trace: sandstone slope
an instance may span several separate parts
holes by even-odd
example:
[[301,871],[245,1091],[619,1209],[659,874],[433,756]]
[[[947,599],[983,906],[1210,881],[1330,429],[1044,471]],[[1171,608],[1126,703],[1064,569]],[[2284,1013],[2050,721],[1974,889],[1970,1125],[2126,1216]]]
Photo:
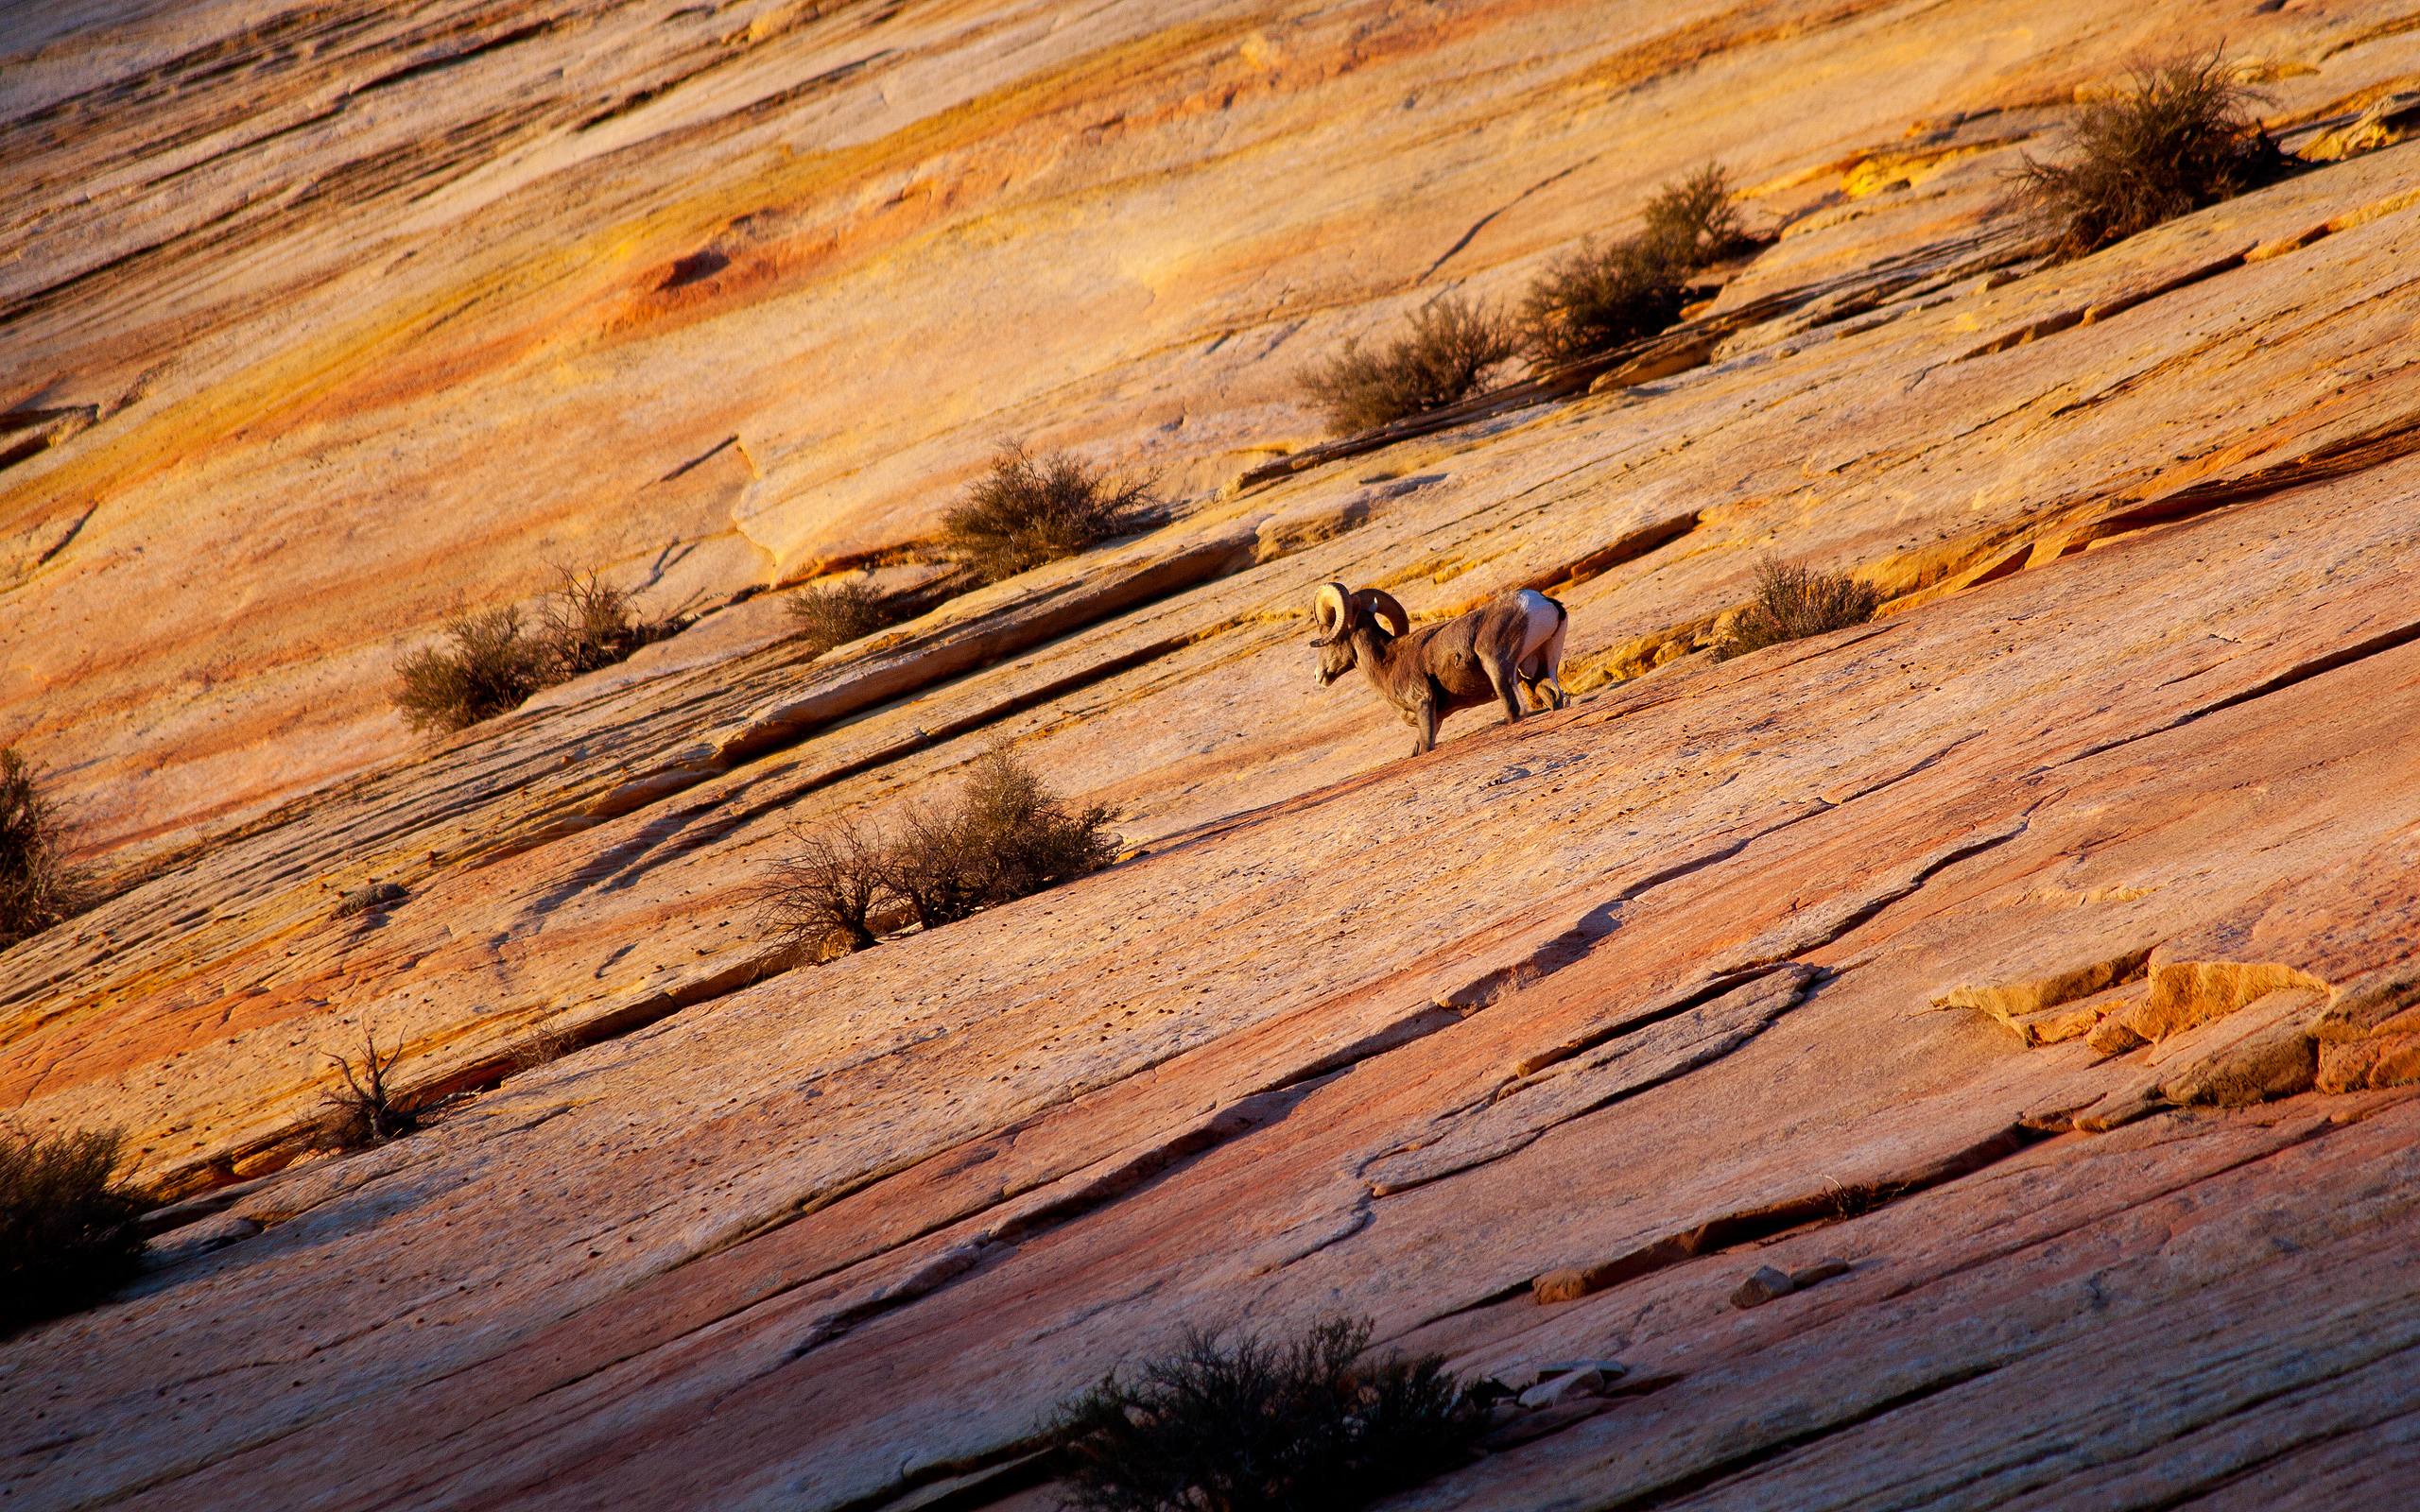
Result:
[[[1432,1506],[2376,1504],[2411,1469],[2411,1267],[2420,769],[2401,736],[2420,712],[2420,384],[2411,375],[2420,145],[2394,146],[2420,32],[2360,6],[2251,9],[2226,28],[2311,170],[2078,262],[2046,267],[1996,207],[2018,153],[2054,148],[2060,103],[2135,42],[2216,33],[2199,9],[1854,6],[1021,10],[1010,6],[282,9],[236,4],[59,20],[21,41],[2,115],[26,251],[0,267],[0,330],[43,441],[0,475],[0,527],[18,532],[2,699],[82,810],[115,897],[0,957],[0,1104],[33,1126],[123,1124],[173,1210],[133,1294],[0,1349],[0,1479],[23,1505],[1048,1505],[1047,1404],[1190,1323],[1290,1327],[1341,1310],[1480,1374],[1614,1355],[1630,1383],[1405,1500]],[[1181,507],[1164,528],[952,602],[874,643],[809,663],[764,596],[455,739],[413,745],[382,707],[384,664],[450,600],[527,593],[563,549],[714,597],[923,537],[948,488],[1005,428],[1161,462]],[[1720,152],[1781,235],[1630,379],[1220,489],[1313,435],[1288,385],[1298,364],[1444,285],[1498,293],[1676,170]],[[818,969],[775,950],[749,900],[795,822],[925,799],[1001,740],[1118,818],[1132,855],[1100,875]],[[1464,713],[1427,758],[1358,685],[1310,691],[1302,610],[1326,577],[1386,585],[1424,616],[1530,584],[1571,606],[1573,709],[1508,730]],[[1696,649],[1771,550],[1865,572],[1894,596],[1876,624],[1716,664]],[[313,1150],[325,1058],[371,1027],[406,1046],[414,1087],[470,1094],[427,1133],[340,1159]],[[1747,1313],[1725,1300],[1748,1270],[1837,1256],[1848,1274]],[[338,918],[339,893],[383,881],[403,902]]]

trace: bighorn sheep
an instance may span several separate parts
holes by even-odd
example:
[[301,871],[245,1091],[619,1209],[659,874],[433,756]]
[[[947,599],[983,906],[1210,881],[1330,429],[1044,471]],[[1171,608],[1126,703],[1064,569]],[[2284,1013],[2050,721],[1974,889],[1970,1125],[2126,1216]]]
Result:
[[1523,694],[1536,697],[1541,708],[1562,709],[1569,700],[1558,682],[1568,614],[1559,602],[1532,590],[1514,592],[1446,622],[1411,631],[1408,614],[1393,597],[1374,588],[1352,592],[1331,581],[1317,589],[1313,613],[1321,634],[1310,643],[1321,649],[1316,682],[1324,687],[1359,664],[1372,683],[1419,731],[1414,755],[1433,749],[1438,727],[1445,713],[1500,698],[1507,724],[1523,718]]

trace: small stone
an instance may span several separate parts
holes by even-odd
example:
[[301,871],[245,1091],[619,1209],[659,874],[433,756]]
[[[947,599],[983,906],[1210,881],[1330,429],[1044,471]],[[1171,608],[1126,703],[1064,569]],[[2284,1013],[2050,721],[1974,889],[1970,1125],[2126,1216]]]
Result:
[[1735,1307],[1744,1310],[1753,1308],[1789,1293],[1795,1288],[1792,1276],[1770,1265],[1759,1267],[1749,1275],[1733,1293],[1730,1299]]
[[2102,1020],[2083,1037],[2090,1049],[2103,1056],[2119,1054],[2150,1042],[2127,1024],[2124,1015],[2115,1014]]
[[1574,1372],[1595,1370],[1608,1383],[1628,1373],[1628,1367],[1617,1361],[1607,1359],[1582,1359],[1554,1362],[1537,1366],[1532,1376],[1532,1383],[1541,1383],[1556,1376]]
[[405,888],[391,882],[379,882],[341,892],[334,917],[346,918],[389,908],[407,899],[408,894]]
[[1524,1409],[1536,1410],[1557,1405],[1567,1400],[1601,1395],[1607,1383],[1603,1374],[1595,1367],[1554,1375],[1523,1392],[1518,1400]]
[[1803,1290],[1825,1280],[1849,1273],[1853,1268],[1849,1262],[1837,1257],[1829,1257],[1793,1271],[1789,1275],[1790,1290]]

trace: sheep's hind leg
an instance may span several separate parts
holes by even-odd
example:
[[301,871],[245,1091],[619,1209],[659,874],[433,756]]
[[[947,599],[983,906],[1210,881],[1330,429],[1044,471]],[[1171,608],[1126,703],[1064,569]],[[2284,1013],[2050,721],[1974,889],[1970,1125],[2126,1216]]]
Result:
[[1557,669],[1552,662],[1541,655],[1521,665],[1518,670],[1523,689],[1533,700],[1533,712],[1545,712],[1565,708],[1570,700],[1560,685]]
[[1554,708],[1559,710],[1568,705],[1569,697],[1560,684],[1560,668],[1564,654],[1568,623],[1566,618],[1558,624],[1541,654],[1539,682],[1551,691]]
[[1525,715],[1518,691],[1520,680],[1517,666],[1509,660],[1501,662],[1489,662],[1486,666],[1487,675],[1504,708],[1506,723],[1516,723]]

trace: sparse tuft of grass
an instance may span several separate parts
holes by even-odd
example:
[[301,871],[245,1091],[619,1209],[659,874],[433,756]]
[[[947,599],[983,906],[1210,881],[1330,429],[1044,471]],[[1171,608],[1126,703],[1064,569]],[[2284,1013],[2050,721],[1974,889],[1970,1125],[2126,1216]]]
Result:
[[2221,51],[2133,68],[2125,91],[2083,104],[2074,121],[2072,161],[2048,164],[2028,158],[2016,174],[2018,198],[2052,236],[2055,256],[2078,257],[2252,188],[2283,173],[2287,161],[2250,112],[2258,96],[2234,80]]
[[1485,1421],[1437,1357],[1360,1359],[1372,1331],[1370,1323],[1337,1317],[1284,1344],[1189,1332],[1179,1351],[1143,1365],[1123,1381],[1115,1372],[1061,1409],[1055,1427],[1068,1441],[1074,1505],[1098,1512],[1340,1512],[1419,1483],[1464,1460]]
[[333,917],[339,919],[353,918],[376,910],[383,910],[407,900],[409,892],[401,885],[390,882],[374,882],[341,892]]
[[1074,555],[1131,529],[1137,512],[1150,503],[1150,480],[1120,481],[1063,451],[1036,459],[1019,443],[1005,444],[990,468],[943,518],[944,547],[986,582],[995,582],[1048,561]]
[[383,1144],[419,1130],[423,1109],[402,1098],[390,1084],[391,1074],[403,1053],[400,1044],[383,1053],[375,1042],[374,1032],[365,1026],[363,1057],[358,1068],[346,1057],[329,1053],[326,1057],[337,1070],[340,1083],[322,1097],[327,1112],[320,1129],[338,1149],[357,1149]]
[[1820,571],[1792,563],[1768,561],[1759,566],[1754,595],[1716,644],[1717,660],[1725,660],[1765,647],[1867,622],[1881,605],[1879,592],[1851,576]]
[[979,758],[956,800],[939,807],[911,809],[887,842],[846,823],[792,832],[802,844],[799,853],[777,866],[757,893],[759,917],[792,946],[828,958],[874,944],[877,919],[886,914],[933,928],[1105,867],[1115,853],[1106,808],[1069,809],[1025,764],[1002,749]]
[[509,1074],[523,1074],[562,1058],[585,1047],[579,1035],[573,1029],[566,1027],[543,1030],[515,1047],[508,1058]]
[[34,767],[14,747],[0,747],[0,949],[56,924],[75,911],[78,902],[76,877],[64,858],[65,827],[55,806],[41,793]]
[[1646,207],[1638,234],[1601,248],[1592,241],[1549,264],[1528,290],[1519,318],[1522,348],[1535,366],[1548,367],[1611,350],[1667,329],[1680,318],[1690,279],[1701,269],[1751,246],[1722,167],[1710,163],[1684,179],[1664,186]]
[[865,579],[804,588],[788,597],[786,605],[795,627],[795,638],[820,656],[839,645],[864,638],[898,621],[901,613]]
[[414,729],[425,732],[454,731],[512,710],[539,690],[619,662],[640,647],[676,632],[684,622],[680,615],[651,622],[636,617],[628,594],[598,577],[558,567],[559,586],[542,606],[540,625],[532,631],[514,606],[458,614],[446,621],[444,644],[410,652],[397,663],[396,706]]
[[131,1278],[138,1271],[144,1244],[136,1224],[147,1201],[115,1181],[124,1141],[117,1131],[86,1131],[42,1137],[0,1126],[0,1335],[90,1304]]
[[1458,403],[1478,389],[1485,379],[1517,353],[1518,342],[1512,325],[1492,307],[1453,295],[1440,295],[1412,313],[1409,332],[1374,351],[1350,339],[1342,351],[1309,371],[1302,382],[1306,398],[1325,415],[1332,431],[1340,435],[1370,429]]

